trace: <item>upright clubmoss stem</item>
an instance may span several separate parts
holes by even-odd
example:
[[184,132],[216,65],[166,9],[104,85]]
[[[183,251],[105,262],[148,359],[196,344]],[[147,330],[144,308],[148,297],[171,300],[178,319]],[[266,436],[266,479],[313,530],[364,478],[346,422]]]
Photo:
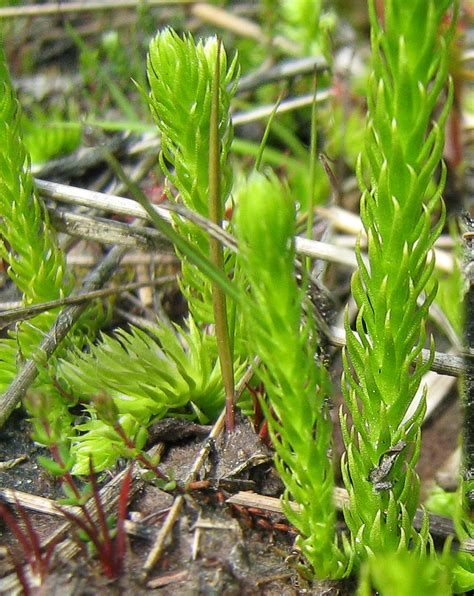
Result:
[[[223,208],[220,185],[220,161],[219,116],[220,66],[221,42],[218,38],[217,45],[216,60],[212,85],[209,142],[209,188],[208,205],[210,221],[218,225],[222,225]],[[235,397],[233,360],[228,325],[226,302],[225,294],[219,285],[212,283],[212,296],[217,346],[225,392],[226,416],[226,425],[227,431],[232,431],[235,425],[234,406]],[[216,238],[209,237],[210,254],[212,263],[225,275],[225,271],[222,245]]]
[[[419,479],[414,468],[419,454],[424,406],[424,399],[409,420],[404,419],[430,363],[423,363],[421,355],[426,339],[425,325],[429,307],[436,294],[436,288],[426,291],[434,265],[433,245],[444,224],[444,207],[441,197],[446,176],[441,160],[444,142],[444,128],[452,97],[452,85],[448,84],[448,50],[455,14],[450,27],[444,27],[443,19],[457,4],[451,0],[384,0],[382,18],[378,17],[374,0],[369,0],[373,69],[368,88],[368,120],[365,153],[357,168],[362,192],[360,211],[367,238],[369,264],[364,263],[359,244],[355,249],[359,266],[352,279],[352,291],[359,310],[356,322],[356,334],[346,320],[347,348],[343,355],[344,369],[343,394],[354,425],[349,431],[347,415],[341,416],[346,451],[342,467],[344,480],[350,495],[350,505],[344,514],[358,553],[362,558],[373,552],[392,553],[411,544],[413,549],[423,555],[429,544],[427,522],[418,534],[412,524],[419,498]],[[438,185],[433,182],[439,165],[441,169]],[[438,113],[434,110],[439,102],[442,106]]]
[[[305,292],[298,287],[295,275],[295,205],[288,195],[287,190],[275,177],[254,173],[237,195],[236,231],[239,244],[239,261],[246,278],[246,301],[242,300],[242,308],[248,329],[252,330],[248,338],[250,347],[261,360],[262,364],[257,373],[263,381],[268,399],[260,402],[267,420],[269,432],[276,455],[275,463],[285,486],[283,506],[288,519],[301,532],[296,544],[308,562],[313,573],[320,578],[338,578],[350,574],[351,556],[343,539],[341,549],[335,530],[336,514],[333,499],[334,476],[331,458],[332,424],[328,409],[327,398],[330,392],[329,374],[319,360],[317,335],[311,315],[301,322],[305,306]],[[298,512],[291,507],[290,499],[299,504]]]

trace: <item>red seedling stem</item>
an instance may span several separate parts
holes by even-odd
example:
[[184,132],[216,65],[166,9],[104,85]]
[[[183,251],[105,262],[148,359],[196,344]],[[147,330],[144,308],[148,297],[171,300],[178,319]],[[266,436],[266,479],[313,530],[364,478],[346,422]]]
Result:
[[125,443],[126,447],[137,452],[135,456],[136,460],[138,461],[145,467],[154,473],[157,477],[159,479],[165,482],[170,482],[170,480],[166,474],[156,465],[154,465],[152,461],[142,453],[138,451],[135,444],[126,433],[118,421],[114,425],[114,429],[120,437]]
[[[47,575],[54,550],[59,540],[52,541],[45,549],[42,548],[39,536],[33,525],[27,512],[16,498],[16,509],[25,527],[25,531],[21,528],[12,512],[4,504],[0,503],[0,514],[20,545],[32,573],[37,579],[40,585],[42,584]],[[28,581],[23,565],[9,548],[8,550],[9,554],[15,568],[16,573],[26,595],[32,594],[32,589]]]
[[102,554],[106,557],[109,566],[111,567],[110,571],[114,576],[113,561],[114,556],[113,551],[113,543],[107,523],[106,515],[104,509],[101,499],[99,490],[93,468],[92,459],[89,459],[89,476],[92,488],[93,497],[95,504],[99,523],[100,533],[102,538],[101,545]]
[[85,505],[80,506],[85,519],[64,509],[59,508],[66,518],[80,529],[87,536],[94,546],[106,577],[111,580],[117,579],[122,573],[125,554],[126,535],[125,528],[125,521],[127,513],[128,499],[132,477],[132,466],[128,469],[121,486],[118,503],[118,513],[115,539],[112,538],[108,525],[105,510],[101,498],[91,461],[89,478],[93,493],[93,498],[97,513],[98,522],[94,522]]
[[132,467],[129,467],[122,484],[119,497],[117,522],[115,544],[115,567],[117,575],[122,574],[125,556],[126,546],[126,541],[125,520],[127,515],[128,499],[132,478]]

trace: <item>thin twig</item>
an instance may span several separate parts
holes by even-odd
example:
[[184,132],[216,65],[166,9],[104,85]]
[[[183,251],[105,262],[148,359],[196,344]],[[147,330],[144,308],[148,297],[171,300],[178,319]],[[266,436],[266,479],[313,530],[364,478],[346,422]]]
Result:
[[[140,265],[155,266],[177,266],[179,262],[175,254],[169,254],[153,255],[133,252],[124,256],[121,262],[121,266],[136,266]],[[67,265],[73,267],[93,267],[98,264],[99,259],[93,255],[79,254],[67,254],[66,259]],[[20,307],[20,304],[15,305]]]
[[[129,199],[60,184],[39,180],[35,180],[41,196],[55,200],[84,205],[89,207],[131,216],[148,219],[148,215],[138,203]],[[329,244],[297,237],[295,239],[297,252],[302,255],[310,256],[353,267],[357,266],[353,251]],[[191,212],[183,207],[174,205],[167,205],[168,210],[173,210],[204,229],[211,235],[217,238],[226,246],[232,250],[237,251],[237,246],[235,239],[229,234],[208,220]],[[464,373],[463,357],[435,352],[434,360],[431,369],[441,374],[459,377]],[[360,225],[360,219],[353,214],[336,207],[329,208],[317,208],[316,211],[330,218],[335,224],[343,222],[353,228]],[[334,327],[330,329],[322,327],[321,331],[327,336],[329,342],[336,347],[343,347],[345,343],[345,334],[343,329]],[[165,208],[153,206],[160,216],[170,222],[171,217]],[[429,359],[429,350],[423,350],[422,355],[425,362]],[[437,263],[440,253],[450,258],[452,257],[443,251],[437,251]]]
[[118,244],[146,251],[170,251],[171,243],[158,231],[154,228],[148,228],[140,226],[131,226],[127,223],[96,217],[92,217],[56,209],[49,209],[50,219],[55,229],[75,237],[93,241],[103,244],[118,245]]
[[[245,111],[233,114],[232,118],[232,122],[234,126],[252,123],[261,120],[267,119],[271,114],[274,108],[274,104],[268,104]],[[299,96],[288,98],[279,104],[276,114],[280,114],[293,111],[311,106],[315,100],[313,94],[306,94]],[[154,134],[149,134],[146,139],[142,139],[131,145],[129,155],[160,148],[160,138]],[[317,93],[316,98],[316,103],[322,103],[335,95],[333,89],[326,89]],[[151,133],[156,129],[152,125],[144,124],[137,127],[134,124],[134,130]],[[98,122],[91,120],[86,120],[85,123],[91,126],[99,126]]]
[[[474,361],[472,355],[465,361],[466,371],[464,382],[463,411],[462,471],[463,479],[463,505],[466,518],[471,521],[471,529],[474,510]],[[464,223],[466,229],[463,235],[465,252],[464,272],[467,284],[467,291],[464,299],[465,315],[465,323],[464,338],[466,351],[474,351],[474,220],[466,215]],[[467,521],[467,527],[469,527],[469,521]]]
[[[102,145],[93,147],[82,147],[73,153],[64,157],[53,159],[44,164],[32,167],[32,171],[33,175],[46,178],[53,177],[58,178],[77,177],[83,174],[88,170],[104,162]],[[128,146],[130,141],[124,134],[120,133],[113,136],[105,141],[105,145],[110,152],[116,153],[124,151]]]
[[[457,377],[461,377],[464,373],[465,367],[463,357],[455,355],[438,352],[435,351],[431,366],[431,370],[437,373]],[[345,332],[343,328],[334,326],[327,326],[321,329],[321,330],[331,345],[342,348],[346,345]],[[422,358],[423,362],[429,362],[431,355],[430,350],[422,349]],[[321,322],[318,318],[318,323],[321,327]]]
[[[237,289],[223,273],[211,262],[207,256],[194,246],[190,240],[182,236],[162,217],[158,213],[148,198],[137,184],[129,178],[116,158],[111,154],[106,154],[106,158],[109,164],[119,178],[123,183],[128,185],[128,190],[147,212],[156,228],[172,242],[178,250],[212,282],[220,284],[230,298],[232,298],[238,304],[242,299],[241,295]],[[219,226],[211,224],[215,228],[220,230]]]
[[149,280],[145,282],[136,282],[120,286],[87,292],[83,292],[78,295],[69,296],[65,298],[32,305],[25,307],[12,308],[5,311],[0,310],[0,330],[13,322],[27,320],[36,316],[40,313],[60,307],[80,304],[105,297],[135,290],[141,288],[151,286],[159,286],[176,281],[176,277],[172,275],[153,280]]
[[[117,196],[42,180],[35,179],[35,184],[41,197],[58,201],[78,205],[126,216],[144,219],[148,221],[152,219],[150,215],[137,201]],[[189,210],[181,205],[166,203],[159,207],[152,204],[151,208],[165,221],[171,223],[172,219],[170,212],[174,212],[194,223],[221,241],[224,245],[236,248],[235,240],[221,228],[200,215]]]
[[[143,207],[133,200],[117,196],[43,180],[35,179],[35,183],[41,197],[61,202],[79,205],[120,215],[150,220],[149,216]],[[353,251],[326,243],[295,237],[297,253],[353,267],[358,266]],[[169,211],[173,211],[193,222],[232,250],[237,251],[237,245],[235,239],[219,227],[201,216],[188,210],[183,206],[167,204],[159,207],[153,206],[157,213],[167,221],[171,222],[171,216]]]
[[[141,0],[99,0],[101,1],[79,2],[54,2],[43,4],[36,4],[28,6],[6,7],[0,9],[0,19],[8,19],[22,17],[48,16],[73,13],[123,9],[135,9],[141,5]],[[147,6],[184,5],[193,3],[193,0],[147,0]]]
[[[314,216],[314,211],[316,188],[316,175],[317,153],[317,140],[318,136],[317,123],[317,113],[316,104],[318,80],[316,71],[314,72],[313,87],[313,103],[311,107],[311,122],[309,172],[309,185],[307,205],[307,217],[306,236],[308,240],[312,240],[313,236]],[[310,272],[311,266],[311,260],[308,256],[306,260],[306,270]]]
[[237,87],[237,93],[246,92],[267,84],[307,74],[315,73],[313,71],[321,72],[327,69],[327,62],[320,56],[307,57],[289,60],[282,62],[264,70],[260,68],[256,72],[252,72],[240,78]]
[[[335,229],[358,236],[365,233],[360,217],[351,212],[335,206],[328,207],[320,206],[315,209],[317,214],[330,220]],[[434,248],[436,259],[436,266],[440,271],[451,272],[453,269],[453,259],[452,255],[438,248]]]
[[[293,98],[289,98],[281,102],[281,103],[276,111],[277,115],[302,108],[311,106],[314,102],[319,103],[323,102],[333,96],[333,91],[329,89],[316,93],[316,99],[313,94],[307,94]],[[258,107],[246,112],[241,112],[233,115],[232,120],[234,126],[251,123],[260,120],[265,119],[270,116],[274,108],[274,104],[267,105]]]
[[[35,179],[35,184],[39,192],[40,196],[60,202],[70,203],[117,214],[149,220],[149,214],[135,201],[130,199],[53,182]],[[297,254],[322,259],[356,268],[357,264],[353,251],[331,244],[302,238],[297,236],[295,240]],[[153,206],[157,213],[167,221],[171,221],[170,211],[174,211],[199,226],[232,250],[237,251],[237,245],[234,238],[212,222],[180,205],[164,204],[159,207]],[[317,207],[316,212],[326,217],[338,228],[358,234],[361,230],[360,218],[349,212],[336,207],[325,208]],[[452,255],[435,248],[436,260],[436,266],[445,271],[452,271]]]

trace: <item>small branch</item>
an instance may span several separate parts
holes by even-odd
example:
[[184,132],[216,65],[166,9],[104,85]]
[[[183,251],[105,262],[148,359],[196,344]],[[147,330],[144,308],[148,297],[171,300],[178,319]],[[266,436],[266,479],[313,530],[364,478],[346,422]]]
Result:
[[[311,126],[310,149],[309,176],[309,185],[307,209],[307,217],[306,236],[308,240],[312,240],[313,235],[314,215],[314,210],[316,187],[316,174],[317,152],[317,111],[316,107],[317,89],[317,75],[315,70],[314,74],[313,89],[313,103],[311,109]],[[309,272],[311,268],[311,258],[306,258],[306,268]]]
[[[94,147],[82,147],[73,153],[64,157],[53,159],[44,164],[32,167],[32,175],[47,178],[51,177],[60,178],[77,177],[82,175],[88,170],[95,167],[104,162],[103,153],[103,146],[98,146]],[[110,152],[115,153],[122,152],[129,146],[129,139],[122,134],[116,134],[106,141],[105,145]]]
[[22,307],[14,308],[4,311],[0,310],[0,330],[13,322],[31,319],[41,313],[52,309],[69,305],[76,305],[113,295],[131,291],[145,287],[154,286],[159,286],[174,282],[177,278],[171,275],[154,280],[149,280],[145,282],[137,282],[115,287],[81,293],[81,294],[47,302],[35,304],[27,307]]
[[[154,207],[138,185],[126,175],[121,165],[113,155],[105,153],[107,161],[122,183],[126,184],[129,191],[141,205],[145,209],[156,228],[174,244],[177,249],[186,256],[189,261],[208,277],[211,282],[219,284],[226,292],[237,303],[241,300],[241,296],[237,289],[223,273],[198,249],[187,239],[180,235],[158,212]],[[179,213],[181,210],[173,209]],[[220,228],[211,223],[218,229]]]
[[[314,102],[318,103],[323,102],[333,96],[333,91],[328,89],[316,94],[316,99],[314,94],[307,94],[293,98],[287,99],[281,102],[276,112],[278,114],[284,113],[313,105]],[[274,104],[270,104],[265,106],[261,106],[248,111],[235,114],[232,119],[233,125],[236,126],[249,123],[268,118],[271,114],[274,108]]]
[[[461,377],[464,373],[464,362],[463,357],[439,352],[435,352],[433,361],[431,366],[431,370],[437,373],[457,377]],[[317,320],[319,328],[331,345],[342,348],[346,345],[345,332],[343,328],[334,326],[329,326],[319,319],[322,317],[318,317]],[[428,362],[430,358],[430,351],[426,349],[422,349],[422,358],[423,362]]]
[[[113,195],[43,180],[35,179],[35,184],[41,197],[55,201],[84,206],[129,217],[135,217],[149,221],[150,217],[146,210],[134,200]],[[352,268],[358,265],[353,251],[322,242],[295,237],[296,249],[299,254],[346,265]],[[154,210],[166,221],[171,222],[170,211],[174,211],[200,227],[213,237],[232,250],[237,252],[237,245],[234,238],[217,225],[180,205],[167,204],[159,207],[153,206]]]
[[[149,220],[147,212],[135,201],[121,197],[36,179],[35,183],[41,196],[62,202],[83,205],[88,207]],[[326,260],[353,268],[357,264],[353,251],[327,243],[296,237],[295,241],[298,254]],[[231,250],[237,251],[237,245],[235,239],[229,234],[211,222],[183,208],[170,205],[166,208],[153,206],[159,215],[168,221],[172,220],[169,211],[174,210],[182,216],[205,229],[210,235],[216,238]],[[320,207],[315,210],[322,216],[330,218],[336,227],[358,233],[360,222],[358,217],[337,207],[324,208]],[[459,377],[463,374],[464,368],[463,357],[436,352],[431,369],[440,374]],[[344,329],[333,327],[329,328],[326,324],[321,330],[331,344],[337,347],[343,347],[345,343]],[[450,255],[444,251],[436,251],[438,266],[441,259],[445,259],[442,269],[449,270]],[[423,350],[422,355],[425,362],[429,359],[429,350]]]
[[[53,15],[86,12],[90,12],[123,9],[135,9],[141,5],[141,0],[100,0],[102,1],[58,3],[37,4],[29,6],[7,7],[0,9],[0,20],[21,17],[49,16]],[[147,6],[184,5],[193,3],[193,0],[147,0]]]
[[279,63],[265,70],[260,69],[240,78],[237,87],[237,93],[250,91],[264,85],[302,75],[314,73],[314,71],[321,72],[327,70],[327,65],[324,59],[320,56],[313,56],[289,60]]
[[[150,266],[172,266],[176,268],[178,264],[178,259],[175,254],[155,255],[145,254],[134,252],[124,256],[121,262],[121,266],[132,266],[132,267],[145,265]],[[66,259],[67,265],[73,267],[82,267],[87,268],[94,267],[99,261],[99,259],[91,255],[87,255],[67,254]],[[18,302],[15,306],[21,306]]]
[[90,240],[103,244],[122,245],[145,251],[171,251],[171,244],[157,229],[140,226],[133,226],[123,222],[108,220],[98,217],[92,217],[49,208],[50,220],[57,230],[79,238]]
[[234,239],[218,226],[198,214],[193,212],[181,205],[167,203],[159,207],[150,204],[148,212],[138,201],[118,196],[42,180],[35,179],[35,184],[41,197],[71,204],[78,205],[126,216],[139,218],[149,221],[153,219],[149,212],[155,212],[168,223],[172,222],[170,211],[174,212],[194,223],[218,239],[225,245],[231,247],[236,251],[236,244]]
[[[150,215],[136,201],[118,196],[43,180],[35,179],[35,184],[41,197],[61,202],[78,205],[126,216],[141,218],[150,221]],[[321,259],[340,264],[353,268],[358,265],[353,251],[347,248],[331,244],[308,239],[297,236],[295,240],[297,253],[301,255]],[[152,207],[166,221],[171,222],[170,210],[194,223],[232,250],[237,251],[237,245],[235,239],[229,234],[205,218],[187,209],[181,205],[166,204]],[[325,208],[317,207],[316,212],[320,215],[329,219],[336,228],[356,234],[360,232],[361,223],[359,218],[353,214],[336,207]],[[436,257],[436,266],[443,271],[452,271],[452,256],[443,250],[435,249]]]

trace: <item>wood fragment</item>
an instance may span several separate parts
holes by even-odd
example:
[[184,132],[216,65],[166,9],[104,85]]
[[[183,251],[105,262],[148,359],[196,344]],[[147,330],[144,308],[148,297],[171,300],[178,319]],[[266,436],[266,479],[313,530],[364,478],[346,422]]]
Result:
[[[92,168],[96,167],[104,162],[103,151],[103,146],[95,147],[81,147],[71,154],[66,156],[51,160],[44,164],[31,167],[32,174],[39,177],[64,179],[72,177],[77,177],[83,174]],[[129,142],[128,138],[121,133],[114,135],[105,142],[108,150],[113,153],[122,152],[128,146]]]
[[183,495],[179,495],[175,500],[157,536],[156,540],[148,554],[142,569],[141,580],[145,580],[158,561],[164,549],[166,541],[174,526],[180,514],[185,502]]
[[171,584],[180,582],[186,579],[188,575],[188,570],[180,571],[163,575],[147,582],[146,587],[149,589],[155,589],[166,586]]
[[[442,402],[449,394],[456,384],[456,378],[453,376],[440,375],[432,371],[430,371],[423,376],[419,387],[403,419],[402,424],[405,424],[415,412],[421,401],[426,390],[426,410],[423,423],[426,423],[433,415]],[[455,350],[449,350],[448,355],[455,355]]]
[[[40,514],[49,515],[60,518],[64,518],[63,513],[59,510],[57,501],[12,489],[0,489],[0,502],[4,502],[14,506],[18,503],[25,509]],[[156,539],[156,531],[154,527],[138,522],[129,520],[125,520],[124,524],[125,530],[128,535],[143,539],[148,541],[152,541]],[[61,505],[61,509],[71,512],[72,514],[81,516],[81,510],[79,507],[67,505]]]
[[[157,266],[177,266],[179,261],[175,254],[152,255],[135,252],[131,252],[123,257],[121,264],[123,266],[136,266],[140,265]],[[91,255],[75,254],[68,254],[66,258],[67,264],[72,267],[93,267],[98,264],[98,259]]]
[[49,209],[51,222],[58,231],[66,233],[74,237],[89,240],[108,245],[122,245],[146,251],[172,251],[170,243],[157,229],[140,226],[132,226],[124,222],[109,220],[99,217],[94,217],[73,213],[58,209]]
[[[40,180],[34,180],[42,196],[56,200],[78,204],[126,215],[147,219],[147,215],[143,208],[136,202],[125,198]],[[462,376],[464,370],[464,362],[461,356],[446,354],[435,352],[431,370],[438,373],[456,377]],[[180,207],[178,212],[206,230],[212,235],[220,239],[225,245],[233,250],[237,250],[235,239],[226,232],[204,218],[198,218]],[[305,250],[309,252],[311,244],[311,256],[331,260],[340,260],[340,248],[329,244],[306,240],[304,244]],[[342,328],[331,327],[330,331],[322,329],[329,342],[336,347],[343,347],[345,343],[345,332]],[[154,207],[161,216],[170,221],[171,215],[162,207]],[[422,354],[424,363],[430,359],[430,350],[423,349]],[[354,262],[353,257],[347,257],[347,265]],[[324,212],[343,211],[335,207]],[[324,249],[318,250],[320,244],[324,244]],[[302,244],[302,239],[298,239],[296,243]],[[174,211],[178,208],[173,206]]]
[[[131,217],[135,217],[149,221],[149,217],[145,210],[135,201],[127,198],[43,180],[35,179],[35,184],[38,189],[40,196],[60,202],[64,202]],[[332,244],[296,237],[295,241],[298,254],[320,259],[353,267],[358,266],[353,251]],[[210,221],[178,205],[168,204],[154,207],[158,214],[167,221],[171,221],[170,211],[174,211],[199,226],[232,250],[237,250],[235,239]],[[361,223],[358,217],[337,207],[316,209],[333,222],[335,227],[349,218],[351,231],[357,235],[361,230]],[[436,248],[436,263],[442,270],[451,271],[453,266],[451,254]]]
[[320,56],[308,56],[301,58],[293,59],[281,62],[263,70],[261,68],[240,78],[237,84],[237,93],[247,92],[266,84],[303,75],[310,75],[315,72],[321,72],[327,69],[327,62]]
[[20,455],[20,456],[13,459],[8,460],[4,461],[0,461],[0,472],[9,470],[24,462],[28,460],[28,456],[26,455]]

